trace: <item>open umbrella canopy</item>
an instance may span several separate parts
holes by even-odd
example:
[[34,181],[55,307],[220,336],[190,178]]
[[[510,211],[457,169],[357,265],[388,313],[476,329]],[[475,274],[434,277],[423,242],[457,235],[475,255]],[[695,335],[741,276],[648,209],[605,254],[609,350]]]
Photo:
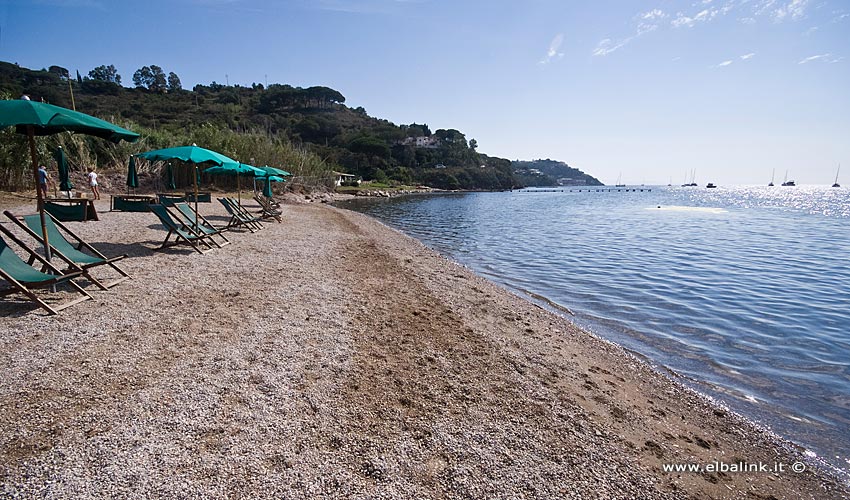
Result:
[[30,150],[38,210],[40,215],[45,252],[47,259],[51,256],[44,213],[44,202],[39,185],[38,160],[34,136],[39,135],[49,135],[66,131],[86,134],[106,139],[116,143],[122,141],[135,142],[141,136],[136,133],[83,113],[44,103],[22,99],[20,100],[0,100],[0,129],[15,126],[18,133],[27,135]]
[[188,146],[181,146],[150,151],[135,155],[144,158],[150,161],[166,161],[175,159],[195,164],[195,208],[196,214],[198,207],[198,165],[208,163],[219,166],[224,165],[238,165],[238,162],[226,156],[211,150],[194,145]]
[[284,170],[273,167],[267,166],[256,167],[265,171],[268,175],[281,176],[289,176],[293,175]]
[[122,140],[133,142],[140,138],[139,134],[86,114],[45,103],[21,99],[22,100],[0,100],[0,128],[15,126],[18,133],[28,134],[28,127],[31,127],[33,135],[43,136],[65,131],[82,133],[106,139],[116,143]]
[[286,182],[284,178],[279,176],[273,175],[265,178],[266,181],[273,182]]
[[215,175],[234,175],[252,177],[266,177],[267,175],[265,171],[259,168],[243,163],[236,164],[222,164],[224,165],[210,167],[204,170],[204,173]]
[[193,146],[182,146],[150,151],[137,154],[136,156],[152,161],[166,161],[176,159],[195,164],[210,163],[216,165],[237,164],[240,163],[226,156],[211,150],[192,145]]
[[62,147],[58,147],[54,157],[57,163],[59,182],[59,190],[61,191],[70,192],[74,187],[70,179],[69,171],[67,161]]
[[126,183],[129,193],[129,187],[134,189],[138,187],[138,177],[135,163],[135,159],[132,155],[129,159],[128,171]]

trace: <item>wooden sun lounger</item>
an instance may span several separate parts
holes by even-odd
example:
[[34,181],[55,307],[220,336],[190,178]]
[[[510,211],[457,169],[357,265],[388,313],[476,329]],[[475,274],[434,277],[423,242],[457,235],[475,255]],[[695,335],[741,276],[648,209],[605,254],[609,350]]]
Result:
[[[38,261],[42,266],[42,270],[40,271],[32,267],[30,263],[25,262],[6,242],[4,238],[0,237],[0,277],[10,284],[11,288],[0,292],[2,296],[9,295],[17,292],[22,294],[52,315],[58,314],[63,309],[92,298],[86,291],[72,280],[80,276],[83,271],[76,271],[63,273],[43,257],[30,248],[5,227],[0,226],[0,231],[24,250],[30,257],[30,262]],[[83,296],[59,305],[49,305],[32,290],[56,285],[66,283]]]
[[[130,278],[128,274],[114,263],[124,259],[126,255],[108,258],[91,245],[87,243],[68,228],[48,213],[45,213],[45,221],[48,234],[48,239],[51,249],[51,253],[66,263],[71,270],[81,271],[83,275],[102,290],[106,290]],[[25,232],[42,245],[44,244],[41,229],[41,220],[39,214],[29,215],[19,217],[7,210],[3,213]],[[121,276],[105,284],[91,274],[91,269],[104,265],[108,266]],[[72,239],[75,243],[69,242],[65,235]],[[90,253],[83,252],[84,249]]]
[[263,228],[261,220],[247,212],[237,201],[231,198],[218,198],[219,201],[225,208],[231,216],[231,218],[227,226],[228,228],[237,227],[245,227],[252,233]]
[[260,195],[256,194],[254,196],[255,201],[260,205],[262,213],[261,218],[266,219],[275,219],[278,223],[282,222],[281,216],[282,212],[277,208],[273,206],[270,200]]
[[[182,202],[178,202],[173,205],[176,210],[174,213],[177,217],[178,221],[190,227],[197,233],[201,233],[209,236],[209,240],[215,245],[220,248],[231,243],[224,234],[222,229],[218,228],[191,207],[188,203]],[[219,236],[224,240],[221,244],[215,240],[212,236]]]
[[[212,250],[213,248],[206,240],[208,236],[199,234],[187,226],[176,221],[165,206],[160,204],[150,204],[149,208],[158,218],[168,232],[165,239],[162,244],[157,250],[160,250],[183,243],[190,245],[197,252],[203,254]],[[174,241],[168,242],[172,235],[174,236]],[[207,249],[201,249],[202,244]]]

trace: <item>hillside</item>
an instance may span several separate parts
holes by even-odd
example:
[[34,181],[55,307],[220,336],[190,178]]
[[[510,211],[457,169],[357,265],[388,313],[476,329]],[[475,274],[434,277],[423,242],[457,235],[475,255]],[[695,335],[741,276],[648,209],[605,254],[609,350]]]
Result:
[[[334,170],[348,172],[367,180],[396,184],[424,184],[441,189],[500,190],[522,187],[527,177],[517,177],[509,160],[487,156],[477,151],[477,142],[456,129],[439,129],[432,132],[426,124],[397,125],[368,115],[365,109],[345,106],[345,96],[333,89],[320,86],[305,88],[277,84],[244,86],[219,84],[197,85],[191,90],[182,89],[178,76],[155,66],[141,68],[133,77],[136,88],[124,87],[114,67],[100,66],[84,76],[73,77],[66,69],[56,66],[38,72],[0,61],[0,94],[11,99],[27,93],[33,99],[79,110],[120,124],[141,133],[144,139],[138,145],[113,146],[80,137],[65,145],[73,166],[94,163],[101,168],[120,168],[130,154],[146,150],[193,142],[248,162],[281,166],[314,183],[329,183]],[[0,148],[0,187],[10,188],[25,178],[14,171],[21,162],[21,147]],[[63,139],[48,138],[42,147],[47,152]]]
[[541,186],[576,185],[599,186],[604,185],[599,180],[563,162],[548,159],[542,160],[512,162],[515,176],[524,186]]

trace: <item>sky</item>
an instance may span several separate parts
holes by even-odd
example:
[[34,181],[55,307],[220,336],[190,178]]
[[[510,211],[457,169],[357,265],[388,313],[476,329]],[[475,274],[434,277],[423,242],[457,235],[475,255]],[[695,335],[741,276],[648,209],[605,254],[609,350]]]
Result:
[[398,124],[425,123],[433,130],[452,127],[477,140],[480,152],[507,159],[559,159],[608,183],[679,184],[694,170],[699,184],[766,184],[774,173],[780,183],[786,174],[800,184],[832,184],[839,164],[844,164],[843,183],[850,185],[850,0],[661,0],[649,1],[573,0],[146,0],[0,0],[0,59],[33,69],[57,65],[85,75],[96,66],[113,64],[128,87],[135,70],[154,64],[179,76],[185,88],[213,82],[241,85],[283,83],[298,86],[326,85],[342,92],[349,107],[363,106],[369,114]]

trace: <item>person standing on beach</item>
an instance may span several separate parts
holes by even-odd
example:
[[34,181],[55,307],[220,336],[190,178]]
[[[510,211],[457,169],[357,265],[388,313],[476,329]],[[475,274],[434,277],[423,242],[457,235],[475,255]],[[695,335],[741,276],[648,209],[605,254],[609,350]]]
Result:
[[48,185],[53,183],[47,170],[45,165],[40,165],[38,169],[38,177],[39,183],[38,187],[42,194],[42,198],[47,198],[48,190]]
[[88,167],[87,179],[90,187],[91,187],[93,194],[95,200],[99,200],[100,198],[97,180],[97,175],[93,167]]

